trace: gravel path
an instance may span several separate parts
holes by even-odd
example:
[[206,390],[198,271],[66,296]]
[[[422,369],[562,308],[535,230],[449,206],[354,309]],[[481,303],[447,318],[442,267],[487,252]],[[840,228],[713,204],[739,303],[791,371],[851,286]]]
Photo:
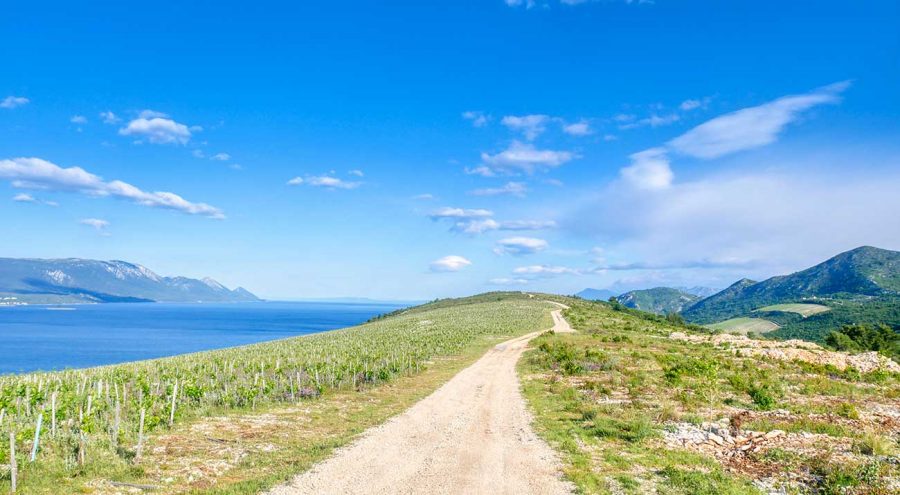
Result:
[[[530,340],[542,332],[535,332],[497,345],[475,363],[459,373],[443,386],[405,412],[382,425],[371,429],[351,445],[341,449],[332,457],[270,492],[274,495],[302,494],[571,494],[572,486],[561,479],[560,465],[553,450],[534,433],[530,426],[531,418],[521,393],[515,365]],[[571,328],[558,311],[553,311],[554,331],[571,332]]]

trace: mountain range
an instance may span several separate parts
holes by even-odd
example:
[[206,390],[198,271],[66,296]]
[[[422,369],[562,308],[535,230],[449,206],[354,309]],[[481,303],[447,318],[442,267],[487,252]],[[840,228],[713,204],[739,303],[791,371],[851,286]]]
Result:
[[[617,296],[618,301],[626,306],[660,314],[679,311],[688,322],[705,325],[740,317],[763,318],[776,323],[780,328],[766,334],[775,337],[821,340],[831,331],[845,324],[862,323],[884,323],[900,331],[900,252],[868,246],[863,246],[837,255],[817,265],[792,274],[777,276],[761,281],[742,279],[720,291],[702,296],[695,289],[689,292],[683,288],[661,287],[632,291]],[[794,311],[770,307],[781,304],[813,304],[825,307],[813,314],[800,314]],[[587,289],[577,295],[585,298],[602,292],[595,289]]]
[[240,287],[232,290],[210,278],[200,280],[183,277],[164,277],[143,266],[123,261],[104,261],[81,259],[24,259],[0,258],[0,304],[27,303],[33,304],[123,302],[239,302],[260,301],[255,295]]

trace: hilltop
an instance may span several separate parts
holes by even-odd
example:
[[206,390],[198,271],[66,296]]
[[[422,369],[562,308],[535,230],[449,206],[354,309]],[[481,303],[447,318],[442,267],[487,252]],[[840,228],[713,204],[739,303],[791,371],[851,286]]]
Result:
[[232,290],[210,278],[199,280],[180,276],[164,277],[141,265],[122,261],[103,261],[83,259],[22,259],[0,258],[0,297],[6,304],[41,303],[95,303],[118,302],[241,302],[260,301],[255,295],[240,287]]
[[690,306],[701,298],[698,296],[679,289],[668,287],[657,287],[652,289],[636,290],[627,292],[617,297],[618,301],[627,307],[658,314],[662,314],[677,313]]
[[[687,321],[699,324],[710,324],[734,318],[750,316],[768,318],[782,327],[772,335],[783,337],[799,337],[820,341],[828,331],[850,323],[884,323],[900,329],[900,252],[864,246],[837,255],[817,265],[792,274],[773,277],[760,282],[743,279],[722,291],[699,301],[684,310],[682,314]],[[825,306],[830,310],[807,314],[798,314],[782,306],[791,303],[804,303]]]

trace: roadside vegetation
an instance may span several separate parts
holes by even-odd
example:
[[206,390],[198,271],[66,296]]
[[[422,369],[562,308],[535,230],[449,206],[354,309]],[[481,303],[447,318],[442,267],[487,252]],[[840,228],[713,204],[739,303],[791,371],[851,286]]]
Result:
[[9,491],[11,482],[9,434],[14,445],[18,493],[113,493],[152,488],[168,493],[256,493],[312,465],[360,432],[401,411],[430,392],[496,342],[551,326],[548,303],[522,293],[491,293],[464,299],[444,300],[393,314],[354,328],[236,348],[98,368],[0,377],[0,426],[4,447],[0,453],[0,491]]
[[[520,363],[523,390],[535,414],[536,430],[562,453],[566,475],[582,493],[743,494],[757,493],[894,494],[900,489],[900,465],[896,463],[900,438],[900,374],[878,369],[868,373],[816,363],[752,355],[740,349],[712,344],[713,337],[675,319],[639,315],[612,304],[572,300],[564,314],[578,334],[542,334]],[[689,339],[674,339],[670,335],[687,335]]]

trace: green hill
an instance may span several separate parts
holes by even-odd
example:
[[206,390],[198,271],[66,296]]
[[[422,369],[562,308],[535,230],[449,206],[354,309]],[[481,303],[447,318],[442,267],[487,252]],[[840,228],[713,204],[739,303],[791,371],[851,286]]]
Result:
[[617,300],[625,306],[631,308],[658,314],[678,313],[701,298],[698,296],[679,289],[667,287],[657,287],[655,288],[631,291],[618,296]]
[[[797,337],[820,341],[827,332],[847,323],[884,323],[900,329],[900,252],[865,246],[838,255],[824,262],[802,271],[757,282],[744,279],[722,291],[698,302],[684,310],[682,314],[687,321],[699,324],[710,324],[737,317],[750,316],[762,317],[773,321],[782,327],[770,335],[785,337]],[[812,303],[828,306],[832,310],[803,318],[796,314],[760,311],[767,306],[786,303]]]

